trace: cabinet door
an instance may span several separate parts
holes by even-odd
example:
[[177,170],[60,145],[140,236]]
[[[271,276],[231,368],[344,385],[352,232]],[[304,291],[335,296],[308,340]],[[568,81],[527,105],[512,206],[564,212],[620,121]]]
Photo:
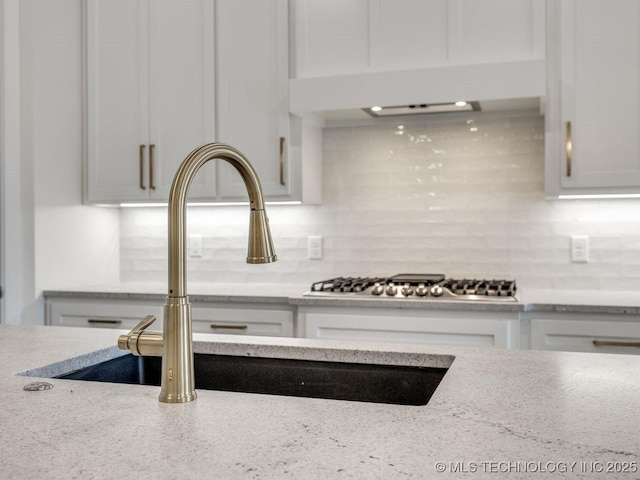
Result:
[[[291,186],[296,174],[293,169],[289,150],[290,130],[288,91],[288,9],[286,0],[216,0],[216,18],[217,124],[218,140],[238,148],[249,160],[257,172],[266,198],[287,200],[292,192]],[[241,178],[235,170],[225,162],[219,162],[220,192],[224,200],[247,200],[247,193]]]
[[[213,0],[192,0],[177,2],[169,0],[120,0],[104,2],[88,0],[86,8],[87,76],[86,108],[87,116],[87,200],[91,203],[117,203],[129,201],[167,201],[172,181],[179,165],[192,150],[215,139],[215,125],[214,44],[213,40],[214,12]],[[190,200],[212,200],[215,196],[215,166],[206,164],[191,183]]]
[[516,61],[544,58],[544,5],[541,0],[485,0],[481,1],[449,0],[322,0],[294,0],[292,9],[295,27],[296,79],[355,74],[369,72],[382,72],[470,64]]
[[547,190],[548,194],[633,193],[640,187],[640,30],[640,3],[635,0],[604,2],[600,0],[565,0],[549,3],[548,56],[549,90],[547,154],[548,167]]
[[531,321],[531,349],[565,351],[611,353],[640,354],[640,324],[637,318],[633,321],[597,320],[582,320],[574,317],[540,319],[535,317]]
[[147,1],[116,0],[104,2],[88,0],[86,4],[86,105],[87,137],[86,148],[87,200],[92,203],[106,202],[111,203],[129,200],[145,200],[149,194],[149,176],[148,165],[145,159],[148,152],[144,145],[148,145],[148,6]]
[[[150,19],[150,102],[149,116],[150,134],[149,138],[151,177],[155,188],[151,190],[151,199],[167,200],[174,176],[181,162],[197,147],[215,141],[214,34],[214,0],[198,0],[164,1],[152,0],[149,5]],[[210,161],[198,173],[192,182],[189,194],[190,200],[212,200],[215,196],[215,166]]]

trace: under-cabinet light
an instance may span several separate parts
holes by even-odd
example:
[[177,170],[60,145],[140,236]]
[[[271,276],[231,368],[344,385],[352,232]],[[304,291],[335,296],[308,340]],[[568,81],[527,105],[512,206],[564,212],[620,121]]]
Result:
[[140,208],[157,207],[166,207],[169,205],[166,203],[121,203],[119,206],[122,208],[131,208],[136,207]]
[[374,118],[392,116],[429,114],[442,113],[454,113],[473,111],[482,111],[479,102],[475,101],[460,101],[453,102],[425,104],[415,104],[395,106],[375,106],[361,109]]
[[577,194],[573,195],[559,195],[557,199],[566,200],[594,199],[617,199],[636,198],[640,198],[640,194]]
[[[250,202],[244,202],[188,202],[187,207],[233,206],[248,206]],[[122,208],[136,208],[159,207],[167,207],[168,203],[122,203],[118,206]],[[266,201],[265,205],[301,205],[302,201]]]

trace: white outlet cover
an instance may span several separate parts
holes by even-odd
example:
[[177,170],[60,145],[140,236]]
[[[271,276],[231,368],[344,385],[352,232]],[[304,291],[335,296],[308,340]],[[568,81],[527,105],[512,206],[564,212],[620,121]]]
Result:
[[589,260],[589,239],[587,235],[575,235],[571,237],[571,261],[575,263],[587,263]]
[[323,258],[323,240],[322,236],[308,236],[308,258],[312,260],[318,260]]

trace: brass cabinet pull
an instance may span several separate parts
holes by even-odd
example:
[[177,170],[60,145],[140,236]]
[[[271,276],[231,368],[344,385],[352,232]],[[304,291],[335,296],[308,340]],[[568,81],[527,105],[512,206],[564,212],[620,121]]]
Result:
[[140,145],[139,148],[139,174],[140,188],[144,190],[146,189],[146,187],[144,183],[144,155],[145,145]]
[[284,170],[284,153],[285,141],[285,137],[280,137],[279,142],[279,177],[280,185],[285,185]]
[[241,330],[245,330],[249,327],[246,325],[227,325],[215,324],[211,324],[210,327],[212,329],[224,329]]
[[151,191],[156,189],[154,181],[154,158],[155,144],[150,144],[149,148],[150,150],[149,171],[149,177],[150,187]]
[[116,319],[95,319],[91,318],[86,320],[90,324],[101,324],[118,325],[122,323],[122,320]]
[[571,121],[567,121],[566,124],[566,176],[571,178],[572,172],[572,134]]
[[640,342],[635,342],[615,341],[597,340],[593,340],[593,346],[600,346],[623,347],[636,347],[640,348]]

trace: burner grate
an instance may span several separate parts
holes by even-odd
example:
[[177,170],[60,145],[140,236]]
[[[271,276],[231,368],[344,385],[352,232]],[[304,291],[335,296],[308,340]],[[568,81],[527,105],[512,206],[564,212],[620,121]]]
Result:
[[311,291],[316,292],[361,292],[377,283],[381,283],[386,281],[386,279],[381,277],[340,277],[319,282],[313,283],[311,287]]
[[446,279],[441,286],[448,289],[453,293],[459,295],[501,296],[515,296],[516,290],[516,285],[515,280],[492,280],[464,279],[460,280],[454,279]]
[[340,277],[313,283],[310,290],[304,295],[317,296],[351,296],[392,299],[419,299],[442,300],[475,301],[495,301],[500,302],[517,301],[516,293],[517,289],[515,280],[494,279],[454,278],[447,278],[443,275],[437,274],[401,274],[389,277]]

